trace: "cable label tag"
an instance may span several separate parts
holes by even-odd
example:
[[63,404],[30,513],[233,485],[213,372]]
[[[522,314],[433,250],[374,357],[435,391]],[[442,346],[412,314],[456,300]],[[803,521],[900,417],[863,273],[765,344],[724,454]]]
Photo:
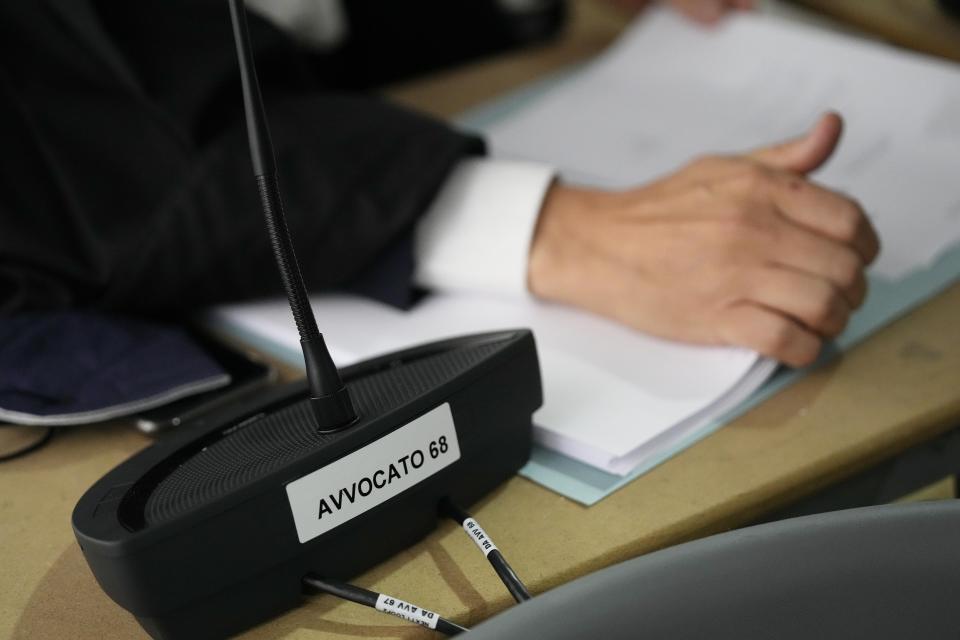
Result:
[[494,550],[498,550],[496,546],[474,518],[468,518],[463,521],[462,526],[481,551],[487,556]]
[[379,594],[375,606],[376,609],[382,612],[394,615],[406,620],[435,630],[440,617],[437,613],[417,606],[396,598],[383,594]]
[[286,489],[299,541],[304,543],[327,532],[412,487],[440,471],[460,458],[460,449],[449,403],[444,403],[393,432],[334,462],[288,484]]

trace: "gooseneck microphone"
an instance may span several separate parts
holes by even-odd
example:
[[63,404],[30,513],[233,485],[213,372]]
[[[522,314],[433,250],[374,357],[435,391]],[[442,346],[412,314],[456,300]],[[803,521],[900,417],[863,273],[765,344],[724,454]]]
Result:
[[[471,504],[511,477],[530,459],[533,413],[543,401],[535,339],[528,329],[512,329],[444,339],[375,357],[337,371],[315,323],[283,213],[275,161],[255,71],[242,1],[229,0],[239,61],[253,167],[278,267],[303,346],[307,379],[264,389],[189,422],[108,472],[83,494],[72,513],[73,529],[84,556],[100,587],[154,638],[176,640],[226,638],[305,602],[305,586],[337,586],[422,539],[437,526],[441,503]],[[458,632],[434,613],[385,594],[331,587],[323,598],[334,592],[436,629]],[[463,525],[514,594],[524,596],[524,587],[474,520]]]
[[230,9],[239,65],[246,123],[251,159],[270,241],[288,301],[299,333],[310,393],[310,404],[319,429],[326,432],[340,429],[356,420],[357,415],[349,392],[343,383],[316,323],[287,225],[279,185],[276,162],[256,71],[246,18],[246,13],[239,0],[228,0]]

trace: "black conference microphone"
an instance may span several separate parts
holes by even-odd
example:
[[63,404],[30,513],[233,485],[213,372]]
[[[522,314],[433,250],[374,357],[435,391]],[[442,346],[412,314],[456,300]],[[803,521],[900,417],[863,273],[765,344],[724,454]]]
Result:
[[229,0],[239,60],[252,160],[273,248],[303,346],[307,379],[267,390],[190,423],[111,470],[81,497],[71,517],[76,538],[98,583],[115,602],[132,613],[151,636],[164,639],[219,638],[240,632],[302,603],[304,579],[342,581],[358,574],[423,538],[437,526],[440,502],[472,503],[512,476],[530,457],[533,413],[543,402],[536,346],[529,330],[509,330],[442,340],[374,358],[337,371],[314,320],[283,213],[275,163],[241,2]]

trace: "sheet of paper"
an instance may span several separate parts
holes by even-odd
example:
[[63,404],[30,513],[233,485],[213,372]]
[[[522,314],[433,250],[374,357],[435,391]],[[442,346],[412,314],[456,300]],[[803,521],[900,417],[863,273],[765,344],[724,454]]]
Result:
[[[368,300],[347,296],[322,296],[313,299],[315,313],[336,361],[342,366],[370,356],[445,337],[505,328],[532,327],[537,341],[545,394],[545,405],[535,416],[535,439],[541,445],[616,474],[626,473],[635,466],[634,459],[672,427],[713,415],[707,410],[733,389],[747,395],[758,387],[773,370],[773,364],[744,349],[690,346],[654,338],[584,312],[531,300],[498,298],[489,296],[433,295],[407,313]],[[225,307],[215,312],[215,322],[284,345],[286,359],[299,366],[298,338],[283,300]]]
[[887,278],[897,278],[929,265],[960,238],[960,70],[956,65],[761,15],[740,14],[712,30],[698,27],[663,9],[638,21],[608,52],[569,81],[486,129],[495,155],[535,159],[554,164],[572,182],[609,187],[624,187],[643,183],[675,169],[705,152],[730,153],[793,137],[807,130],[821,112],[833,108],[846,116],[847,128],[837,153],[815,178],[824,184],[855,196],[864,206],[882,235],[883,251],[872,271]]

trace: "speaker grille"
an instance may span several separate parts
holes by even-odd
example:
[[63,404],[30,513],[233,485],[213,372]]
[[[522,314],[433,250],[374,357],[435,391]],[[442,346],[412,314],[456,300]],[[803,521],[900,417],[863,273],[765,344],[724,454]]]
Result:
[[[272,413],[255,417],[228,429],[225,435],[197,452],[177,466],[153,488],[145,503],[143,519],[147,525],[162,522],[216,500],[312,453],[340,437],[343,432],[328,434],[317,433],[308,400],[304,399]],[[503,339],[454,349],[396,366],[347,382],[362,423],[369,416],[378,416],[419,396],[467,370],[500,349],[509,339]]]

